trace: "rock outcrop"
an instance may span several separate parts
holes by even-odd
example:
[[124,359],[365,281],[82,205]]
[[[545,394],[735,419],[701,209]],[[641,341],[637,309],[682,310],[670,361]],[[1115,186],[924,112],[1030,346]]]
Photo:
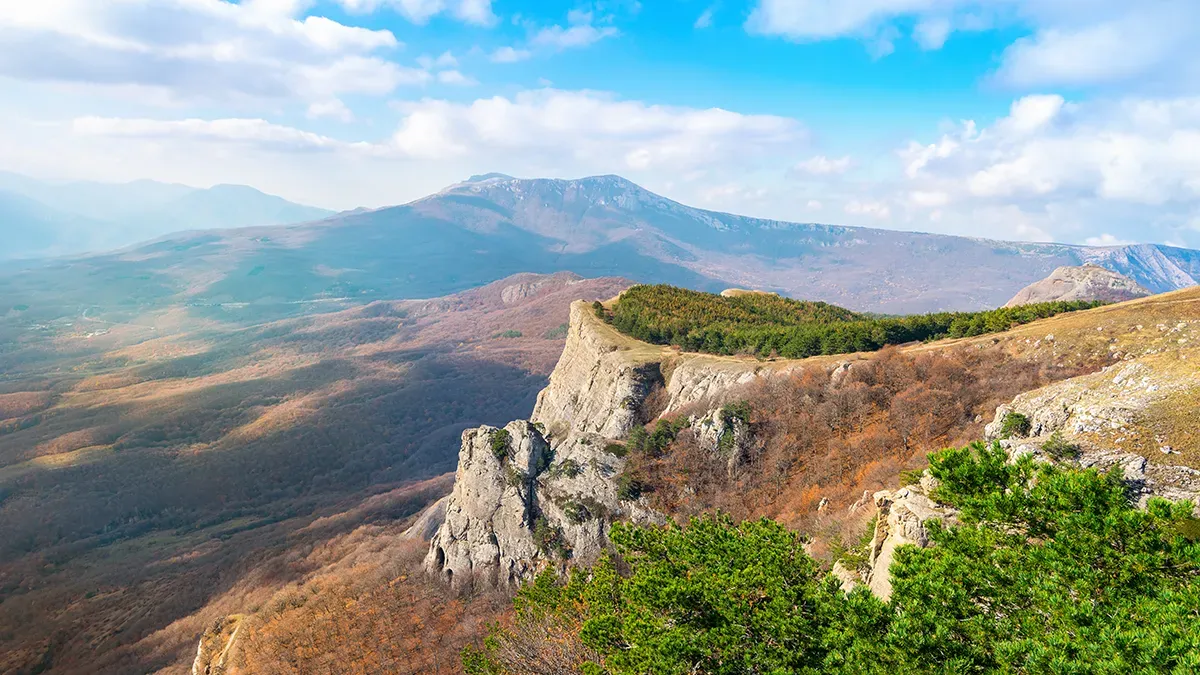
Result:
[[[1192,435],[1187,431],[1194,426],[1194,402],[1200,391],[1200,367],[1186,360],[1187,353],[1168,354],[1159,353],[1111,366],[1098,373],[1066,380],[1019,396],[997,410],[994,420],[984,429],[987,440],[999,440],[1014,453],[1033,453],[1054,436],[1079,453],[1072,459],[1081,466],[1106,470],[1119,467],[1143,504],[1153,496],[1175,500],[1189,499],[1200,507],[1200,470],[1178,464],[1178,459],[1195,461],[1199,448],[1185,447]],[[1012,414],[1022,415],[1029,423],[1024,439],[1000,439],[1006,418]]]
[[447,504],[444,520],[431,542],[425,565],[430,572],[442,575],[453,585],[456,578],[485,578],[490,584],[511,583],[528,576],[534,569],[539,553],[533,534],[536,506],[534,500],[534,482],[549,461],[549,447],[541,433],[528,421],[511,422],[502,430],[486,426],[464,431],[454,489]]
[[1045,279],[1026,287],[1007,303],[1006,307],[1054,301],[1092,301],[1121,302],[1151,295],[1151,292],[1130,278],[1097,265],[1088,264],[1076,267],[1060,267]]
[[[666,519],[628,495],[622,500],[616,479],[624,467],[625,460],[604,436],[578,432],[556,442],[553,452],[539,428],[529,421],[512,422],[502,430],[486,426],[464,432],[454,490],[446,501],[444,519],[431,539],[424,566],[430,574],[442,576],[452,585],[506,586],[526,581],[546,566],[563,566],[569,563],[590,564],[607,549],[610,524],[619,520],[644,523],[663,523]],[[506,432],[508,447],[502,447]]]
[[[539,395],[531,421],[514,422],[504,427],[514,444],[507,454],[494,451],[493,440],[500,431],[486,426],[464,432],[454,490],[445,502],[444,515],[431,540],[425,569],[455,584],[508,585],[528,579],[543,567],[591,563],[609,547],[608,532],[613,522],[665,523],[665,517],[647,507],[634,491],[620,489],[619,478],[626,462],[621,444],[634,426],[702,400],[711,403],[712,410],[693,419],[700,442],[727,459],[728,471],[735,472],[754,450],[746,421],[721,415],[720,408],[730,390],[760,377],[790,371],[758,362],[682,353],[628,339],[597,318],[590,304],[572,303],[566,346],[547,386]],[[440,517],[433,508],[409,530],[416,535]]]
[[689,425],[699,446],[708,452],[725,460],[728,474],[732,476],[749,461],[753,451],[753,441],[748,422],[740,417],[728,413],[723,409],[710,412],[703,416],[691,416]]
[[191,670],[191,675],[223,675],[231,662],[242,625],[242,615],[231,615],[217,620],[205,631],[199,642]]
[[[1200,471],[1178,461],[1196,461],[1199,449],[1185,446],[1194,440],[1196,401],[1200,399],[1200,369],[1195,362],[1194,324],[1178,323],[1155,331],[1168,337],[1146,354],[1108,367],[1100,372],[1066,380],[1017,396],[1013,401],[998,408],[994,420],[985,427],[985,439],[1001,443],[1012,462],[1027,454],[1037,461],[1061,463],[1104,471],[1119,470],[1140,507],[1156,496],[1174,501],[1192,501],[1200,518]],[[932,498],[937,482],[926,472],[919,484],[876,493],[877,523],[870,553],[869,569],[862,578],[873,593],[886,600],[891,595],[889,570],[896,548],[906,544],[929,546],[927,522],[936,518],[951,526],[956,520],[956,511]],[[1013,414],[1022,415],[1029,425],[1018,437],[1002,438],[1006,419]]]
[[[566,346],[547,386],[540,394],[531,419],[544,425],[552,436],[564,436],[570,433],[592,433],[613,439],[624,439],[635,425],[699,402],[708,402],[715,408],[731,390],[761,378],[790,374],[800,367],[795,361],[768,362],[680,352],[671,348],[646,344],[623,335],[596,317],[590,305],[576,301],[572,305]],[[656,409],[647,409],[651,393],[664,389]]]
[[926,522],[936,518],[951,526],[956,522],[957,511],[936,502],[931,496],[937,481],[926,473],[920,483],[903,487],[895,491],[879,491],[874,496],[877,511],[876,528],[871,544],[868,566],[869,570],[864,580],[871,592],[883,600],[890,598],[892,588],[889,571],[897,549],[901,546],[910,544],[923,548],[929,546],[930,542]]
[[572,433],[593,433],[617,440],[626,436],[642,414],[642,405],[654,387],[662,385],[661,353],[654,349],[629,349],[630,340],[622,340],[611,331],[605,330],[586,304],[576,301],[571,307],[567,341],[559,361],[550,378],[549,385],[539,393],[532,419],[542,424],[554,435],[562,436]]

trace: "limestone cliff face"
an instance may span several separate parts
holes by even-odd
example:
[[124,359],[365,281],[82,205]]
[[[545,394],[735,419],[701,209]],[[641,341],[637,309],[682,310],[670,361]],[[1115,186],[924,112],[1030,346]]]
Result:
[[1034,283],[1020,291],[1006,306],[1010,307],[1043,302],[1082,300],[1093,301],[1120,302],[1148,296],[1151,292],[1130,278],[1096,265],[1089,264],[1077,267],[1060,267],[1044,280]]
[[191,669],[191,675],[224,675],[233,661],[233,656],[238,644],[237,640],[241,631],[242,615],[232,615],[219,619],[210,626],[201,637]]
[[624,467],[625,460],[607,449],[608,439],[594,434],[575,433],[557,442],[553,451],[539,429],[530,422],[518,421],[505,426],[512,443],[505,456],[500,456],[493,442],[500,430],[486,427],[465,431],[454,490],[446,501],[444,518],[431,540],[424,566],[430,574],[442,576],[451,585],[505,586],[526,581],[546,566],[563,566],[569,563],[591,564],[607,549],[610,524],[618,520],[661,523],[666,520],[636,499],[621,499],[615,478]]
[[935,518],[950,526],[956,522],[956,511],[935,501],[930,495],[936,487],[936,480],[926,474],[918,484],[903,487],[895,491],[880,491],[873,496],[878,510],[875,533],[871,545],[869,560],[869,571],[863,579],[873,594],[884,600],[890,598],[892,589],[889,571],[897,549],[904,545],[913,545],[923,548],[930,544],[926,522]]
[[542,424],[553,434],[592,433],[615,439],[625,438],[638,419],[641,406],[653,388],[663,382],[659,350],[633,350],[615,336],[591,312],[584,302],[576,302],[571,305],[568,337],[564,350],[546,388],[539,394],[532,419]]
[[[563,436],[573,432],[592,433],[613,439],[624,439],[635,425],[654,415],[673,412],[697,402],[708,401],[715,407],[729,391],[760,378],[790,373],[799,367],[795,362],[765,363],[750,359],[725,358],[693,353],[682,353],[674,349],[645,344],[622,335],[596,317],[588,303],[574,302],[571,308],[568,338],[561,357],[546,388],[539,394],[532,419],[542,424],[552,435]],[[664,389],[660,410],[646,411],[647,398],[658,388]]]
[[[499,458],[491,445],[496,429],[485,427],[464,432],[454,490],[445,502],[444,517],[432,537],[425,565],[428,572],[445,578],[452,584],[508,585],[527,580],[544,567],[591,563],[609,547],[608,533],[613,522],[665,523],[665,517],[648,508],[641,497],[618,491],[618,478],[626,463],[612,444],[627,437],[634,425],[648,422],[650,417],[700,401],[711,401],[713,410],[694,419],[701,438],[715,452],[727,453],[731,473],[744,463],[752,448],[747,426],[739,420],[722,421],[715,412],[730,389],[763,376],[786,371],[754,362],[681,353],[628,339],[597,318],[587,303],[572,304],[567,342],[547,387],[540,393],[531,421],[512,422],[505,429],[513,440],[512,452]],[[658,410],[649,410],[649,400],[657,391]],[[440,515],[433,511],[423,527],[429,526]]]
[[531,423],[522,421],[509,423],[503,430],[508,436],[507,448],[498,450],[493,446],[502,431],[487,426],[464,431],[454,489],[447,503],[444,520],[431,542],[425,565],[430,572],[442,575],[453,585],[457,579],[485,578],[491,584],[511,583],[530,575],[540,554],[533,538],[534,512],[534,482],[549,457],[549,447],[542,435]]
[[[1194,468],[1200,448],[1190,447],[1194,425],[1195,403],[1200,393],[1200,367],[1188,360],[1189,349],[1173,353],[1159,353],[1123,362],[1091,375],[1066,380],[1016,397],[1010,404],[1000,407],[985,432],[988,440],[998,440],[1006,417],[1013,412],[1023,415],[1031,422],[1027,438],[1001,441],[1016,453],[1031,453],[1041,458],[1040,446],[1054,434],[1079,449],[1078,464],[1103,470],[1119,467],[1143,505],[1152,495],[1174,500],[1188,499],[1200,507],[1200,472]],[[1185,347],[1191,340],[1180,338]]]

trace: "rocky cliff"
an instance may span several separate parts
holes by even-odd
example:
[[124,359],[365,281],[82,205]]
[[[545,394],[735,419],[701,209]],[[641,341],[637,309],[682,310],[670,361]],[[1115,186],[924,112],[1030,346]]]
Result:
[[[620,334],[598,318],[589,304],[577,302],[572,305],[566,345],[546,388],[539,395],[531,420],[514,422],[504,428],[512,447],[501,449],[496,428],[484,427],[464,432],[454,490],[447,500],[425,561],[426,570],[455,584],[509,585],[529,578],[543,567],[592,563],[608,546],[608,531],[614,521],[665,523],[665,517],[649,509],[637,494],[619,481],[625,463],[623,441],[634,426],[698,402],[706,412],[691,417],[701,443],[728,460],[729,472],[735,472],[752,450],[745,421],[722,418],[718,412],[729,390],[760,377],[789,372],[795,363],[765,364],[757,361],[690,354],[642,343]],[[430,527],[440,514],[433,508],[423,519],[422,528]]]
[[1075,267],[1059,267],[1049,277],[1023,288],[1006,306],[1011,307],[1029,304],[1058,301],[1090,301],[1121,302],[1151,295],[1150,291],[1126,276],[1094,264]]
[[[1105,471],[1118,469],[1142,507],[1152,497],[1192,501],[1200,517],[1200,437],[1196,436],[1195,412],[1200,409],[1200,319],[1178,320],[1195,315],[1198,297],[1177,295],[1144,310],[1122,313],[1131,317],[1160,318],[1163,304],[1173,308],[1174,322],[1124,325],[1119,319],[1095,320],[1091,330],[1107,336],[1115,363],[1099,372],[1065,380],[1021,395],[997,409],[994,420],[986,426],[986,440],[999,442],[1012,460],[1031,454],[1036,461],[1065,463]],[[859,571],[837,570],[845,586],[865,582],[873,593],[885,599],[892,593],[888,571],[897,548],[904,545],[929,546],[926,522],[934,518],[953,525],[957,512],[935,499],[936,481],[926,472],[920,483],[874,494],[877,516],[868,569]],[[1048,334],[1041,342],[1054,350],[1060,339]],[[1005,424],[1014,414],[1020,422]]]

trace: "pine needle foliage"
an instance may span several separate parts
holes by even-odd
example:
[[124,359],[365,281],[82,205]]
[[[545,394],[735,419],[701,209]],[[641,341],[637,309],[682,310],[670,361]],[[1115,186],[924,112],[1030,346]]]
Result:
[[1200,545],[1190,533],[1192,504],[1154,500],[1143,510],[1130,503],[1127,487],[1117,475],[1034,463],[1029,457],[1011,464],[1000,446],[976,444],[931,455],[930,472],[940,483],[936,497],[961,509],[961,524],[948,528],[931,521],[932,548],[901,547],[891,568],[893,595],[885,604],[861,587],[847,594],[804,552],[802,537],[767,519],[736,524],[721,514],[694,519],[685,527],[613,526],[614,555],[562,578],[548,572],[518,593],[514,623],[495,627],[481,648],[469,649],[463,661],[468,673],[584,673],[588,675],[794,673],[1191,673],[1200,672]]
[[1004,331],[1013,327],[1066,312],[1091,309],[1104,303],[1076,301],[1043,303],[978,312],[948,312],[898,317],[873,317],[822,302],[799,301],[770,294],[747,294],[728,297],[663,285],[638,285],[624,291],[611,314],[598,313],[621,332],[648,343],[677,346],[685,350],[718,354],[753,354],[763,357],[803,358],[818,355],[873,351],[892,345],[946,338],[963,338]]

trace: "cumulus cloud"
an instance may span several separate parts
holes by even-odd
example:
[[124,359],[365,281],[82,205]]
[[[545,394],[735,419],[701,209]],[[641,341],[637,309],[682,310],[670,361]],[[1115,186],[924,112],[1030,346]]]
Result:
[[713,23],[714,10],[711,6],[702,12],[695,21],[693,25],[694,29],[705,29],[711,27]]
[[1083,242],[1099,230],[1120,241],[1135,239],[1161,241],[1168,238],[1194,240],[1185,225],[1190,214],[1200,211],[1200,98],[1141,99],[1071,103],[1056,94],[1023,97],[1012,104],[1008,115],[985,127],[966,121],[933,143],[911,143],[898,153],[905,177],[906,203],[915,209],[939,209],[952,204],[962,221],[976,220],[972,214],[1006,209],[1007,218],[1018,212],[1030,231],[1043,236]]
[[417,59],[417,63],[425,70],[431,70],[437,68],[453,68],[458,66],[458,60],[451,51],[447,51],[436,57],[428,55],[423,55]]
[[[341,152],[408,160],[462,162],[477,166],[512,164],[515,159],[530,166],[551,166],[564,173],[641,172],[689,172],[712,166],[751,167],[806,143],[806,131],[795,119],[763,115],[745,115],[721,109],[702,109],[650,105],[597,92],[548,90],[526,91],[510,98],[500,96],[463,103],[433,98],[395,104],[404,117],[392,137],[373,141],[348,142],[259,119],[165,120],[138,118],[82,117],[71,126],[76,135],[161,140],[195,140],[256,146],[272,151]],[[332,115],[340,110],[337,103],[327,102],[309,112]]]
[[885,203],[880,201],[866,200],[853,200],[846,203],[844,207],[845,213],[854,216],[865,216],[885,221],[891,218],[891,208]]
[[319,16],[302,16],[311,3],[305,0],[248,0],[239,4],[221,0],[112,0],[102,3],[89,0],[44,0],[34,3],[10,3],[0,15],[0,74],[31,82],[63,82],[94,86],[154,88],[180,100],[298,97],[321,101],[343,93],[385,94],[398,86],[428,80],[420,69],[403,67],[381,56],[401,45],[390,31],[350,26]]
[[548,89],[524,92],[510,98],[500,96],[461,103],[442,100],[424,100],[399,105],[405,116],[391,143],[400,151],[412,157],[431,158],[468,155],[481,158],[515,155],[570,160],[578,166],[606,167],[610,170],[694,169],[710,162],[745,162],[801,145],[807,137],[804,128],[794,119],[767,115],[745,115],[721,109],[701,109],[651,105],[638,101],[626,101],[605,93]]
[[491,61],[498,63],[513,63],[526,60],[532,57],[532,52],[529,50],[515,48],[511,46],[504,46],[495,50],[490,57]]
[[1152,3],[1117,0],[758,0],[745,25],[748,32],[800,41],[812,41],[848,38],[861,40],[874,57],[886,56],[893,50],[899,27],[911,27],[911,37],[921,49],[940,49],[955,32],[1003,28],[1027,29],[1031,34],[1014,42],[1005,52],[996,75],[998,81],[1018,87],[1098,84],[1118,82],[1181,89],[1190,87],[1200,75],[1200,4],[1190,0],[1158,0]]
[[[412,22],[421,25],[427,23],[433,17],[443,13],[465,22],[488,27],[498,21],[491,7],[491,0],[337,0],[340,5],[351,13],[365,13],[374,12],[385,7],[393,10]],[[282,0],[287,3],[293,0]]]
[[329,152],[341,150],[369,150],[369,144],[347,143],[314,133],[271,123],[261,119],[243,119],[237,118],[210,120],[197,119],[163,120],[136,118],[109,118],[92,116],[75,119],[72,126],[73,132],[80,135],[127,138],[183,140],[241,144],[288,152]]
[[307,116],[311,119],[315,119],[328,118],[347,123],[354,121],[354,113],[339,99],[334,98],[324,101],[315,102],[309,105],[307,111]]
[[586,47],[606,38],[619,35],[619,30],[613,26],[609,25],[599,26],[595,25],[593,13],[589,11],[573,10],[568,15],[567,26],[554,25],[539,30],[530,41],[533,46],[548,47],[560,50],[574,48]]
[[902,153],[910,176],[943,182],[970,196],[979,198],[1032,199],[1087,197],[1154,205],[1200,199],[1200,99],[1130,100],[1113,104],[1098,103],[1070,105],[1057,96],[1036,96],[1015,101],[1008,116],[981,131],[970,125],[930,146],[911,145]]
[[1109,233],[1105,233],[1098,236],[1092,237],[1088,237],[1085,242],[1088,246],[1113,247],[1126,246],[1137,242],[1119,238]]
[[460,86],[473,86],[478,84],[478,81],[461,73],[460,71],[454,69],[442,71],[437,73],[437,77],[438,81],[444,84]]

